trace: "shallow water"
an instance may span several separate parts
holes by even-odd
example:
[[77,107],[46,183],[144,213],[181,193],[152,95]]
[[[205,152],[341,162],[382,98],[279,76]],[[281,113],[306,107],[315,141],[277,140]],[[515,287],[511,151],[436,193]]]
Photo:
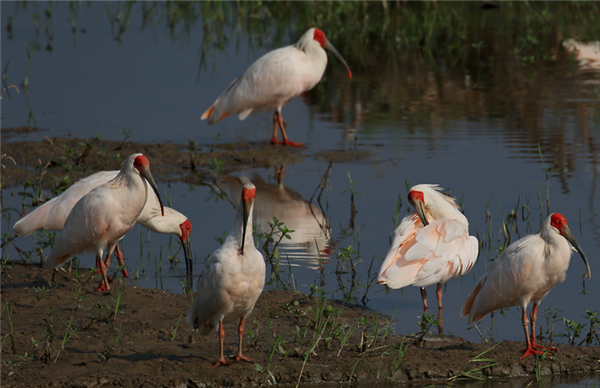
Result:
[[[402,199],[401,218],[408,213],[407,184],[437,183],[457,198],[469,220],[471,233],[485,242],[477,263],[470,273],[444,285],[444,332],[479,342],[479,336],[459,314],[460,306],[505,241],[501,236],[502,220],[519,204],[513,239],[536,232],[546,213],[546,176],[537,145],[551,171],[549,179],[550,212],[562,212],[587,256],[594,275],[600,270],[599,170],[600,148],[600,72],[577,67],[577,61],[559,47],[550,59],[527,67],[509,58],[491,65],[472,61],[458,70],[439,63],[436,69],[411,58],[392,61],[372,55],[361,61],[347,59],[354,73],[352,80],[332,55],[324,81],[304,97],[293,100],[282,109],[290,139],[308,144],[307,159],[285,167],[284,192],[275,182],[273,169],[245,172],[247,178],[257,174],[265,182],[257,191],[271,194],[264,197],[263,228],[278,206],[284,207],[275,214],[293,230],[291,242],[282,245],[281,276],[302,292],[310,293],[309,284],[322,287],[333,296],[393,316],[397,332],[415,332],[423,309],[417,287],[389,291],[373,283],[389,247],[398,196]],[[28,72],[29,93],[2,93],[2,128],[33,125],[50,130],[8,139],[42,141],[44,136],[92,137],[98,133],[104,140],[121,140],[121,130],[133,130],[130,141],[186,143],[191,138],[202,144],[222,143],[267,141],[271,134],[272,112],[264,112],[240,122],[233,116],[210,127],[199,116],[229,84],[259,56],[273,48],[294,42],[305,31],[289,27],[281,37],[265,18],[264,36],[226,23],[222,30],[230,41],[221,49],[203,50],[205,40],[219,41],[205,30],[201,19],[173,39],[162,22],[144,23],[140,4],[134,5],[119,42],[116,3],[79,6],[73,35],[68,5],[55,3],[47,31],[41,15],[38,51],[33,52]],[[159,187],[171,197],[173,207],[183,211],[193,223],[192,243],[196,257],[195,272],[199,274],[204,258],[220,245],[215,238],[229,231],[236,216],[229,201],[215,201],[210,188],[174,183]],[[123,241],[129,271],[140,285],[182,292],[183,264],[172,268],[167,257],[178,252],[178,242],[136,226]],[[12,33],[2,35],[2,70],[6,69],[4,85],[21,85],[28,63],[24,41],[31,47],[37,33],[31,14],[43,14],[46,3],[31,3],[26,8],[2,2],[3,23],[11,16]],[[561,317],[583,322],[584,307],[598,312],[598,287],[595,277],[585,282],[587,294],[582,295],[583,262],[575,252],[565,282],[557,286],[542,302],[538,324],[547,327],[542,308],[560,309],[554,333],[567,333]],[[498,340],[522,340],[523,334],[517,307],[491,320],[488,315],[478,326],[485,336]],[[333,165],[327,187],[319,203],[308,204],[329,164],[330,154],[343,151],[348,158]],[[3,190],[4,207],[20,205],[22,199],[11,190]],[[3,234],[9,232],[17,214],[2,219]],[[351,246],[350,260],[339,258],[339,252]],[[429,304],[435,312],[434,286],[429,288]],[[331,40],[342,54],[349,43]],[[18,243],[24,248],[33,239],[29,236]],[[10,247],[2,254],[17,255]],[[559,344],[567,338],[554,337]]]

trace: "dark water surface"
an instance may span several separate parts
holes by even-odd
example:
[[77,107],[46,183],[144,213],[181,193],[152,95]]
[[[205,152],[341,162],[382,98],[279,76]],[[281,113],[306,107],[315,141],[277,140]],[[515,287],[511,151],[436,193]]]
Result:
[[[583,262],[575,252],[566,278],[541,303],[539,324],[546,330],[545,308],[560,309],[554,333],[567,333],[562,317],[584,323],[584,308],[599,312],[600,236],[599,197],[600,121],[600,71],[580,67],[576,58],[565,50],[556,34],[580,40],[598,40],[597,29],[587,30],[575,11],[559,24],[557,5],[530,12],[547,20],[548,31],[530,35],[533,17],[511,27],[503,24],[503,13],[515,12],[508,3],[498,10],[482,11],[477,4],[465,13],[480,26],[434,37],[415,51],[407,31],[386,32],[385,42],[367,23],[360,38],[350,26],[345,33],[327,16],[320,25],[354,71],[352,80],[332,55],[324,80],[312,91],[284,106],[283,113],[290,138],[308,145],[303,162],[285,167],[284,191],[275,184],[273,169],[246,172],[245,176],[260,175],[259,195],[265,191],[263,224],[276,213],[293,230],[292,240],[282,245],[281,276],[307,294],[311,285],[322,287],[334,297],[394,316],[398,333],[418,332],[415,322],[422,315],[419,289],[387,290],[374,281],[391,239],[398,196],[402,199],[400,218],[408,213],[407,184],[438,183],[457,198],[469,220],[471,233],[483,243],[477,264],[469,274],[444,285],[444,332],[479,342],[479,336],[459,314],[461,304],[507,241],[502,232],[505,221],[512,240],[536,232],[546,213],[546,176],[540,150],[549,170],[550,212],[562,212],[589,260],[593,277],[582,286]],[[2,54],[3,86],[16,84],[22,93],[2,93],[2,128],[33,125],[48,130],[3,141],[25,140],[40,141],[45,136],[101,137],[106,140],[122,140],[121,130],[132,130],[130,141],[212,144],[239,142],[265,142],[271,135],[272,112],[264,112],[240,122],[233,116],[210,127],[199,117],[218,95],[258,57],[273,48],[295,42],[308,26],[303,17],[282,5],[282,16],[273,15],[277,6],[240,5],[238,20],[235,5],[203,3],[190,10],[183,4],[141,3],[26,4],[2,2]],[[215,201],[208,188],[176,183],[159,187],[171,197],[173,207],[184,212],[193,224],[192,240],[198,273],[206,256],[220,246],[214,237],[230,231],[235,215],[228,201]],[[123,241],[130,275],[139,272],[138,284],[182,292],[183,264],[171,269],[167,256],[177,253],[178,243],[167,236],[148,233],[136,226]],[[497,340],[523,340],[519,310],[513,307],[492,321],[488,315],[478,326],[485,336]],[[334,152],[348,157],[332,166],[329,183],[319,203],[308,205]],[[406,19],[418,12],[407,5],[402,14],[392,7],[387,10],[392,27],[396,13]],[[4,207],[20,204],[22,199],[11,190],[3,190]],[[2,217],[2,233],[10,233],[17,214]],[[435,311],[435,287],[429,287],[429,302]],[[34,240],[30,236],[19,243],[22,248]],[[26,73],[29,87],[25,94],[22,85]],[[17,256],[9,247],[2,255]],[[27,49],[35,48],[28,63]],[[566,337],[555,337],[556,342],[567,342]],[[221,190],[238,190],[233,184]],[[516,209],[516,221],[508,216]],[[317,251],[325,251],[319,263]]]

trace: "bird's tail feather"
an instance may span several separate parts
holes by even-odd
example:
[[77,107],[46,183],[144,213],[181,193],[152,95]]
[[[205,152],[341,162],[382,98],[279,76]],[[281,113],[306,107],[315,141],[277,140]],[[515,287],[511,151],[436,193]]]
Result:
[[205,120],[206,119],[210,116],[213,111],[215,107],[213,104],[211,107],[210,107],[202,114],[201,119],[201,120]]
[[478,295],[485,281],[485,277],[480,280],[463,305],[461,311],[461,317],[469,315],[469,323],[479,321],[487,312],[483,314],[479,314],[476,316],[471,316],[471,310],[473,306],[475,299]]

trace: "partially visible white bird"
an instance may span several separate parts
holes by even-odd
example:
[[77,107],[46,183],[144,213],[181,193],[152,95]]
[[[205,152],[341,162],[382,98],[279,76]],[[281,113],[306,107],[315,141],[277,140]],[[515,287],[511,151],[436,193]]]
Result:
[[[113,179],[119,174],[119,170],[98,172],[78,181],[58,196],[39,206],[15,223],[14,230],[20,236],[27,236],[40,229],[49,230],[63,230],[66,219],[77,202],[84,196],[97,187]],[[184,252],[188,274],[192,276],[192,267],[190,242],[191,224],[187,217],[172,208],[164,207],[164,216],[161,215],[161,206],[156,196],[148,190],[146,203],[136,222],[155,232],[166,234],[176,234],[180,238]],[[115,251],[115,255],[123,269],[123,276],[129,277],[124,265],[123,256],[117,244]]]
[[[64,224],[64,228],[51,253],[48,264],[52,268],[57,266],[66,261],[70,256],[87,251],[92,251],[96,253],[96,259],[100,264],[103,280],[98,290],[111,290],[105,273],[116,245],[133,226],[144,208],[148,195],[148,183],[158,198],[162,214],[164,214],[161,198],[151,173],[148,159],[143,154],[133,154],[125,160],[119,173],[115,178],[99,186],[81,198],[75,205],[69,214]],[[101,262],[105,250],[107,254],[105,262]]]
[[[312,89],[322,79],[327,63],[327,55],[324,48],[329,49],[342,63],[348,70],[350,79],[352,74],[346,62],[329,41],[321,30],[316,28],[310,28],[295,45],[288,46],[274,50],[262,56],[248,68],[244,75],[234,80],[230,85],[202,115],[201,120],[207,119],[210,125],[230,115],[240,113],[238,118],[243,121],[250,113],[270,109],[276,109],[273,119],[273,136],[270,144],[281,144],[298,147],[303,147],[302,143],[289,142],[284,126],[281,110],[284,105],[301,94]],[[281,130],[283,142],[277,140],[277,129],[278,125]]]
[[580,42],[573,39],[568,40],[563,42],[563,46],[568,52],[573,54],[581,70],[592,70],[596,71],[600,70],[600,41]]
[[[535,335],[535,325],[539,303],[549,292],[554,287],[565,279],[572,252],[570,244],[579,252],[587,268],[588,278],[591,278],[591,270],[585,254],[569,230],[566,218],[558,213],[553,213],[544,221],[536,235],[529,235],[513,243],[503,251],[489,271],[481,278],[464,304],[461,311],[461,316],[468,315],[469,323],[479,321],[488,313],[495,310],[512,306],[520,306],[522,313],[522,321],[525,333],[527,347],[522,357],[543,353],[537,349],[557,350],[554,348],[546,348],[536,344]],[[531,340],[528,331],[529,322],[526,311],[527,306],[533,299],[533,306],[531,313]]]
[[392,244],[379,272],[378,283],[396,289],[411,285],[420,287],[425,313],[428,309],[425,287],[436,284],[440,323],[437,328],[443,333],[442,316],[442,293],[441,284],[449,280],[465,274],[472,268],[478,256],[478,240],[473,236],[469,236],[467,219],[460,211],[454,199],[440,193],[442,189],[436,185],[421,184],[412,187],[408,195],[409,201],[417,210],[404,218],[396,230]]
[[238,208],[236,222],[223,245],[215,251],[211,257],[207,260],[197,282],[198,293],[186,316],[186,321],[202,335],[209,335],[217,326],[220,340],[220,360],[212,367],[229,364],[224,357],[223,351],[225,335],[223,325],[240,319],[238,330],[239,335],[238,350],[233,360],[251,362],[255,361],[244,356],[242,352],[242,342],[245,320],[251,313],[264,287],[266,266],[262,254],[255,248],[252,233],[252,212],[256,190],[254,185],[248,181],[243,187],[241,193],[241,201]]

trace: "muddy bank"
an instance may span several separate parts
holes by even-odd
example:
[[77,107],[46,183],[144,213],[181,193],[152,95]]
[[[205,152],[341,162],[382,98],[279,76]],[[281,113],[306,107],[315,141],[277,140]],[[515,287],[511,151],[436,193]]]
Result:
[[[471,370],[487,365],[496,364],[482,369],[481,377],[522,376],[520,384],[535,378],[536,358],[519,359],[524,342],[502,342],[480,357],[494,361],[471,362],[492,346],[473,343],[454,337],[426,336],[421,348],[413,338],[404,338],[386,330],[389,318],[361,309],[339,305],[313,295],[307,296],[291,291],[268,291],[263,293],[246,325],[244,354],[256,360],[256,364],[238,363],[213,369],[209,368],[218,358],[218,339],[215,333],[206,337],[196,337],[184,318],[193,297],[159,290],[138,288],[116,277],[110,293],[93,293],[97,280],[88,271],[60,270],[51,281],[52,271],[38,266],[6,263],[2,269],[2,384],[6,387],[88,386],[163,387],[247,386],[279,384],[314,383],[356,382],[361,385],[394,381],[418,383],[446,382],[459,376],[468,377]],[[585,373],[589,376],[600,378],[600,350],[596,347],[580,347],[558,344],[558,351],[541,362],[542,375]],[[234,355],[237,344],[237,327],[233,324],[225,327],[226,355]]]
[[[270,145],[266,142],[200,145],[191,142],[186,145],[165,143],[161,144],[146,144],[127,141],[106,141],[95,138],[82,139],[70,138],[47,138],[42,141],[4,141],[11,137],[37,131],[43,136],[43,130],[30,127],[2,129],[2,187],[21,187],[28,181],[34,181],[38,185],[46,189],[53,187],[65,187],[88,175],[105,170],[119,169],[121,162],[132,153],[141,152],[149,158],[153,175],[156,179],[164,182],[181,181],[192,184],[201,182],[202,176],[217,175],[259,168],[278,168],[282,166],[295,164],[310,155],[306,149]],[[364,161],[372,155],[368,152],[349,150],[334,150],[314,155],[315,160],[338,163]]]

